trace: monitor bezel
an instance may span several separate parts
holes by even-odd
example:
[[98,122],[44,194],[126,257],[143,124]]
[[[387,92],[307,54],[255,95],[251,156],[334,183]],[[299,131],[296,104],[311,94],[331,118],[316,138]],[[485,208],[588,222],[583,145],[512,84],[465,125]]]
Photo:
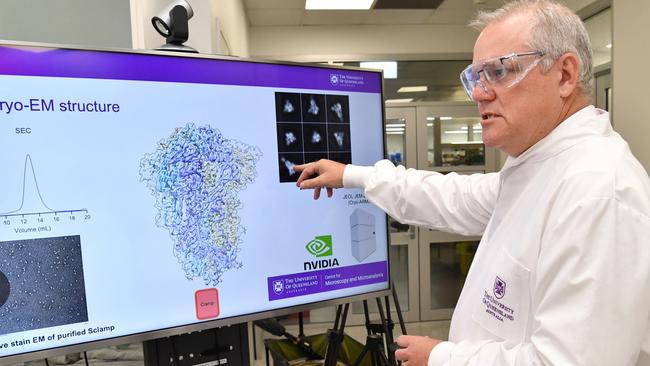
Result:
[[[388,215],[386,219],[388,281],[388,288],[383,290],[313,302],[271,310],[177,326],[120,336],[56,347],[47,348],[42,350],[25,352],[0,357],[0,366],[41,359],[69,353],[82,352],[92,349],[114,346],[123,344],[143,341],[197,331],[273,317],[281,316],[304,311],[392,295],[392,277],[390,273],[390,231],[388,223]],[[387,153],[386,137],[385,130],[386,126],[383,70],[328,64],[303,63],[288,61],[279,61],[219,55],[138,49],[132,49],[71,45],[48,43],[0,40],[0,47],[22,47],[71,50],[76,51],[135,54],[217,60],[294,66],[330,69],[361,71],[380,74],[381,125],[384,159]]]

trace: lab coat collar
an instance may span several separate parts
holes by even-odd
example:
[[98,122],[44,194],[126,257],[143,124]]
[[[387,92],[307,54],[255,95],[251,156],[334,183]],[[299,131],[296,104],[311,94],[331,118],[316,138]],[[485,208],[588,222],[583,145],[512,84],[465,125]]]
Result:
[[508,157],[502,169],[504,171],[522,164],[525,162],[536,162],[546,160],[575,145],[589,136],[597,135],[604,136],[611,134],[613,130],[609,121],[609,114],[605,111],[589,105],[570,116],[562,122],[545,137],[523,153],[517,157]]

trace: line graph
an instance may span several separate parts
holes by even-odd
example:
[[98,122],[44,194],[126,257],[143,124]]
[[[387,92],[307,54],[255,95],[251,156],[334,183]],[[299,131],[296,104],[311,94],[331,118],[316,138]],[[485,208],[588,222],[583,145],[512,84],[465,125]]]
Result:
[[[69,209],[53,209],[47,204],[41,193],[33,162],[31,157],[28,153],[25,157],[23,172],[23,176],[21,197],[19,206],[15,209],[5,212],[0,212],[0,217],[8,218],[17,216],[22,217],[37,215],[37,216],[48,215],[57,215],[63,213],[72,213],[83,212],[88,213],[87,208]],[[29,183],[33,183],[36,192],[37,200],[37,207],[30,207],[29,210],[24,210],[27,196]],[[28,175],[28,169],[32,173]],[[27,180],[31,178],[31,182]]]

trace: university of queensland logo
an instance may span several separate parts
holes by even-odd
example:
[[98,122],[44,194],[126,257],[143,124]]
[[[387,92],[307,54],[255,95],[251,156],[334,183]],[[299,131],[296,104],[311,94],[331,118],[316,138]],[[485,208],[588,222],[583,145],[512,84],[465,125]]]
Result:
[[330,74],[330,83],[334,86],[338,85],[339,81],[339,76],[336,74]]
[[275,293],[279,295],[280,294],[284,291],[284,284],[283,280],[274,280],[273,283],[273,290]]
[[503,298],[505,296],[506,286],[506,282],[501,279],[497,276],[494,283],[493,292],[496,298],[499,299]]

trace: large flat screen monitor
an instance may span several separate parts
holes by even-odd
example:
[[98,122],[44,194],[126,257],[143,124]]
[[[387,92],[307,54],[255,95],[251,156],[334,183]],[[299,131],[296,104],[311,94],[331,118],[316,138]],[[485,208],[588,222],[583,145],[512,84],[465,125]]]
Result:
[[294,165],[326,158],[346,163],[372,164],[384,155],[382,92],[382,74],[376,71],[157,53],[78,49],[6,43],[0,44],[0,261],[0,364],[98,345],[150,338],[262,317],[310,306],[385,293],[389,286],[386,216],[364,198],[362,190],[338,190],[333,198],[314,201],[311,192],[297,189]]

